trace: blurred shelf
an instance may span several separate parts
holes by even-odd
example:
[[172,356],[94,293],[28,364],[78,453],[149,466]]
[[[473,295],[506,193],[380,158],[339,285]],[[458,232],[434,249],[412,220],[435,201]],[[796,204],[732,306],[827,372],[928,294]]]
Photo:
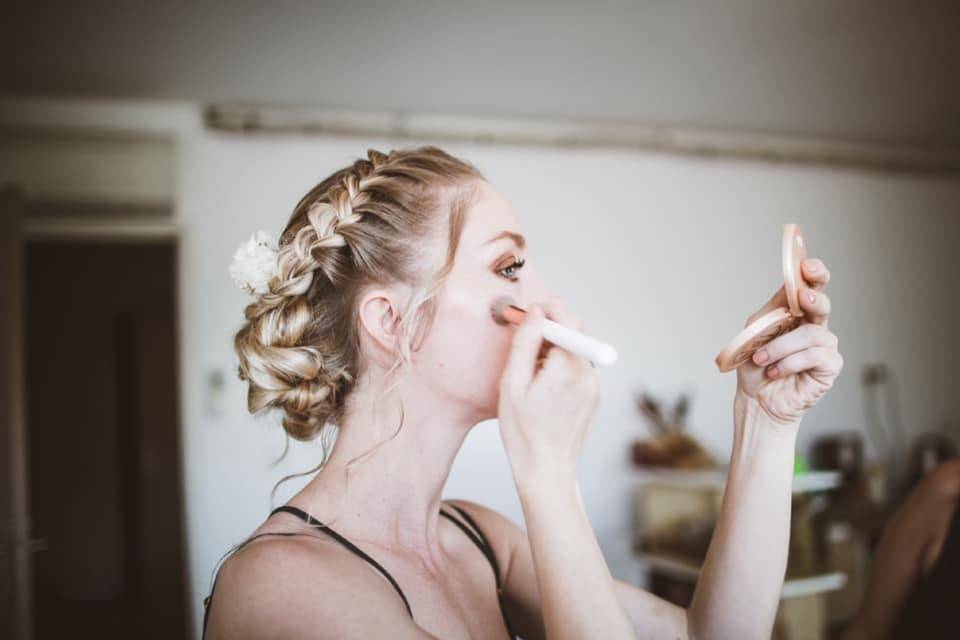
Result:
[[[693,471],[670,469],[642,469],[634,473],[641,484],[682,488],[724,490],[727,474],[725,470],[707,470]],[[831,490],[839,487],[842,482],[842,476],[840,472],[834,471],[812,471],[793,475],[793,493],[804,493]]]
[[[847,582],[846,575],[841,572],[835,572],[801,578],[789,579],[785,580],[781,595],[781,599],[787,599],[829,592],[841,589]],[[699,574],[699,569],[691,564],[668,557],[651,554],[637,553],[636,559],[647,567],[659,571],[677,579],[695,581]]]

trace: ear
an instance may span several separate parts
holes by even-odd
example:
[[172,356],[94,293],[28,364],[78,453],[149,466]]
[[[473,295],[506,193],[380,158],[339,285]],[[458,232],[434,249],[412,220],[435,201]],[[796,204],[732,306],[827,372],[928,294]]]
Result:
[[398,300],[395,293],[384,289],[375,289],[367,292],[361,297],[358,310],[361,331],[373,348],[370,355],[379,364],[385,368],[389,367],[399,349],[399,334],[400,320]]

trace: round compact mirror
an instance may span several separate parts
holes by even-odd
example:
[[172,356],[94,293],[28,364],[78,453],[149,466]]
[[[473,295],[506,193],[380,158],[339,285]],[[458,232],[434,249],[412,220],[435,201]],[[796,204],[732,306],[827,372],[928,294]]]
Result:
[[788,306],[776,308],[751,322],[726,345],[717,356],[715,360],[720,372],[727,372],[735,369],[751,359],[755,352],[769,342],[800,324],[803,313],[799,305],[799,286],[802,281],[801,264],[806,256],[806,246],[802,232],[797,224],[788,224],[784,227],[782,243],[782,261],[784,288]]

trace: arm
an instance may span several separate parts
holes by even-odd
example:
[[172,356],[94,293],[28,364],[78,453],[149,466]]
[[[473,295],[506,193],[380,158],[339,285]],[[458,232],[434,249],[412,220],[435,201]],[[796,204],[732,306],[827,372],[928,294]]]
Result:
[[[547,584],[583,586],[590,567],[604,567],[603,576],[594,571],[592,589],[599,599],[607,600],[607,585],[612,583],[613,593],[638,638],[744,638],[769,637],[778,604],[785,566],[788,537],[793,448],[796,429],[763,431],[769,424],[754,412],[742,410],[724,503],[698,584],[694,601],[689,610],[664,600],[632,584],[611,579],[584,517],[578,491],[575,500],[559,501],[551,510],[549,498],[538,502],[535,495],[529,496],[533,509],[523,508],[529,534],[507,518],[473,503],[460,503],[469,509],[497,546],[497,554],[506,557],[504,584],[508,614],[519,634],[527,640],[538,640],[555,637],[544,631],[546,612],[539,585]],[[567,551],[565,546],[554,550],[558,557],[549,559],[549,566],[567,567],[570,571],[560,576],[536,573],[535,546],[555,548],[560,538],[555,532],[575,518],[580,522],[579,540]],[[531,515],[539,517],[541,541],[535,543]],[[590,614],[593,604],[581,599],[573,605]],[[615,637],[589,634],[580,637]],[[570,588],[571,599],[578,591]]]
[[916,496],[912,495],[906,504],[895,513],[883,532],[872,566],[872,575],[859,610],[854,620],[844,632],[844,640],[880,640],[887,637],[894,625],[904,603],[920,577],[920,558],[926,543],[923,528],[917,521],[918,513],[911,513],[916,502]]
[[[722,506],[688,614],[690,635],[696,638],[769,638],[779,603],[788,552],[795,440],[803,415],[831,388],[843,365],[836,336],[827,329],[831,303],[824,290],[830,278],[829,269],[818,259],[807,259],[802,262],[802,276],[810,288],[800,288],[798,301],[805,318],[801,325],[768,343],[737,370],[738,384],[734,400],[734,440]],[[783,287],[747,323],[774,308],[788,305]]]
[[527,566],[532,568],[541,591],[540,604],[547,638],[635,638],[632,625],[617,597],[616,587],[586,515],[576,478],[571,472],[531,472],[518,478],[517,487],[528,531],[530,557]]
[[893,629],[912,590],[936,562],[949,529],[960,492],[960,460],[954,460],[943,464],[926,476],[896,511],[885,526],[872,563],[871,577],[858,613],[844,633],[843,640],[882,640]]
[[786,565],[789,536],[794,449],[797,431],[796,425],[775,425],[755,402],[738,394],[735,403],[734,441],[727,481],[721,508],[688,614],[691,638],[758,638],[770,636],[779,602]]
[[[514,522],[493,510],[469,501],[457,500],[451,502],[468,511],[486,534],[497,556],[506,560],[501,565],[505,610],[515,631],[526,640],[544,640],[547,636],[544,629],[543,609],[530,539],[526,532]],[[686,639],[686,610],[625,582],[612,580],[614,596],[627,617],[638,638]]]
[[[616,595],[615,586],[587,518],[576,479],[576,461],[598,403],[598,385],[590,364],[543,341],[541,327],[545,316],[542,308],[532,307],[516,332],[501,382],[499,410],[500,429],[528,527],[530,569],[538,588],[538,606],[546,636],[553,640],[567,638],[634,638],[633,628]],[[578,324],[555,302],[548,305],[551,318],[568,326]]]
[[[761,354],[738,369],[738,388],[734,401],[734,440],[726,489],[717,524],[689,611],[671,604],[627,583],[612,581],[615,598],[639,638],[746,638],[769,637],[779,602],[788,551],[794,449],[801,416],[830,389],[843,364],[835,336],[826,329],[831,303],[824,292],[830,273],[820,260],[804,260],[803,275],[812,288],[801,290],[800,303],[808,322],[768,344]],[[511,461],[530,531],[529,537],[512,523],[495,525],[510,541],[510,562],[505,587],[510,608],[526,638],[540,638],[540,615],[551,639],[550,620],[561,604],[590,602],[591,596],[601,599],[608,612],[612,610],[606,586],[610,573],[599,571],[596,543],[584,519],[578,491],[570,496],[569,481],[562,473],[551,482],[547,473],[538,480],[527,464],[515,464]],[[782,288],[750,320],[778,306],[787,306]],[[559,525],[574,529],[568,540],[554,529]],[[578,584],[556,584],[557,576],[573,577]],[[514,436],[500,421],[506,447]],[[564,543],[560,549],[552,549],[551,535]],[[589,566],[584,574],[571,570],[580,563]],[[563,489],[550,497],[550,486],[559,485]],[[593,590],[585,594],[577,590],[581,583]],[[577,607],[591,616],[588,607]]]

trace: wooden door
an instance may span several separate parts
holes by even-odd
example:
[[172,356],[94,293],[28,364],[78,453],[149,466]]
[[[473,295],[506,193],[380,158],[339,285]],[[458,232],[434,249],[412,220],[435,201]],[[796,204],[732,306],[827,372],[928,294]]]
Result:
[[38,549],[32,556],[35,635],[37,639],[70,637],[82,628],[86,638],[179,638],[187,636],[181,499],[182,495],[176,383],[175,244],[171,241],[138,242],[124,241],[102,242],[59,240],[30,240],[25,246],[29,492]]

